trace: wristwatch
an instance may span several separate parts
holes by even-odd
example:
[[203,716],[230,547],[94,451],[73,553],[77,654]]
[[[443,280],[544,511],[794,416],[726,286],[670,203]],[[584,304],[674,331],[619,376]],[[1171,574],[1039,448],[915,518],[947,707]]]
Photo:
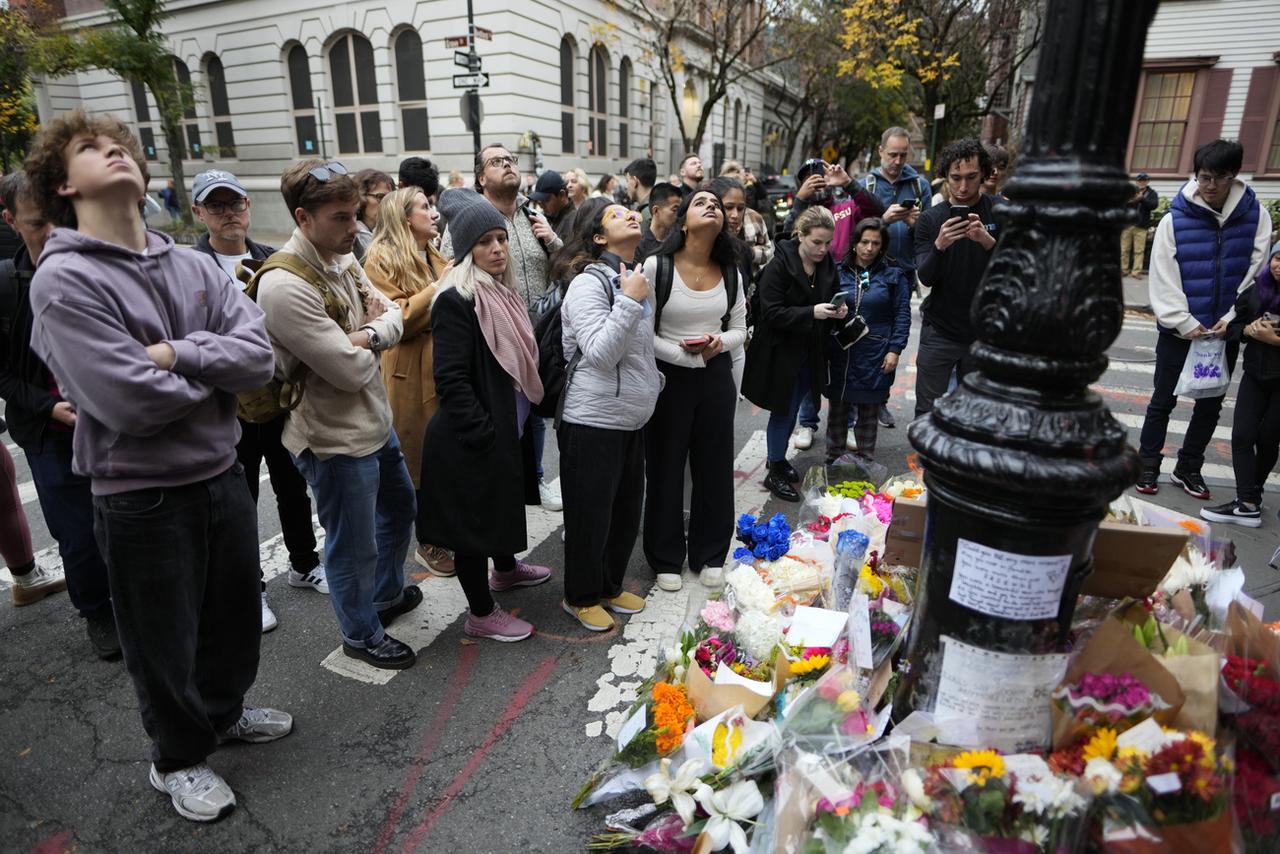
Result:
[[370,326],[362,326],[359,331],[365,331],[368,337],[368,348],[372,351],[376,352],[383,349],[380,337],[374,328]]

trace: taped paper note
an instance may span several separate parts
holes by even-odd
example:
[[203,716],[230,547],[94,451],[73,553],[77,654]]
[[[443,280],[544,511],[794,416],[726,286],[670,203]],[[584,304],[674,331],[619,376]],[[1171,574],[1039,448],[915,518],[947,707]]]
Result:
[[1016,620],[1051,619],[1059,613],[1062,593],[1071,562],[1071,555],[1022,555],[1003,551],[961,538],[958,542],[952,583],[949,595],[951,600],[987,615]]

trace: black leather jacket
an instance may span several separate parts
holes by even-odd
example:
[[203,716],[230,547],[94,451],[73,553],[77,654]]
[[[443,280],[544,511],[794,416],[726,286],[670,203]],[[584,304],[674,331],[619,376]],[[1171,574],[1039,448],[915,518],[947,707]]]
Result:
[[5,416],[11,436],[20,447],[38,452],[52,435],[65,435],[65,440],[70,442],[71,432],[51,432],[49,428],[51,411],[58,400],[50,390],[50,372],[30,347],[33,322],[29,293],[34,267],[24,246],[11,263],[0,261],[0,395],[6,402]]

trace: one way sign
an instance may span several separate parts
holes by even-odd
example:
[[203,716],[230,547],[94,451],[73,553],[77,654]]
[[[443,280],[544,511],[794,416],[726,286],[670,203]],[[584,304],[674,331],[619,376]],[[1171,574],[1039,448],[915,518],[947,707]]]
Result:
[[485,72],[480,72],[473,74],[459,74],[453,75],[453,88],[458,89],[484,88],[489,86],[489,74]]

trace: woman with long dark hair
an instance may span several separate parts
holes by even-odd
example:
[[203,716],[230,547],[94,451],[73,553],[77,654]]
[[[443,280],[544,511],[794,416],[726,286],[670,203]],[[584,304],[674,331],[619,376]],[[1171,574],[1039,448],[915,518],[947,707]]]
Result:
[[653,412],[662,383],[654,358],[653,311],[648,301],[650,282],[631,264],[642,234],[640,213],[610,203],[592,215],[574,235],[576,272],[561,308],[563,347],[568,367],[558,434],[565,529],[564,609],[589,631],[604,631],[615,626],[609,613],[634,614],[645,608],[643,599],[621,588],[639,530],[644,492],[644,427]]
[[[730,353],[746,341],[745,297],[721,199],[707,190],[697,190],[681,201],[674,230],[644,263],[644,274],[653,285],[654,349],[665,383],[646,431],[646,496],[643,527],[644,552],[661,589],[673,591],[681,588],[681,566],[686,562],[708,588],[723,584],[723,564],[733,535],[733,424],[737,398]],[[687,538],[684,523],[684,474],[687,463],[691,471],[692,489]]]
[[1201,509],[1200,516],[1207,520],[1253,527],[1261,526],[1261,503],[1264,486],[1280,455],[1280,241],[1272,247],[1268,262],[1261,267],[1254,286],[1239,294],[1235,307],[1235,317],[1224,334],[1228,342],[1246,338],[1242,360],[1243,368],[1236,400],[1231,442],[1232,460],[1236,482],[1236,498],[1224,504]]
[[[727,230],[731,238],[740,279],[746,289],[748,313],[747,321],[749,327],[755,321],[750,315],[752,284],[756,279],[755,253],[742,237],[746,205],[745,190],[741,182],[734,178],[722,176],[709,181],[705,188],[720,198],[725,212]],[[734,349],[730,354],[733,360],[733,369],[735,388],[741,389],[745,359],[745,341],[743,346]]]
[[779,241],[775,256],[762,273],[758,287],[759,314],[747,356],[742,390],[747,399],[771,413],[766,430],[768,471],[764,484],[776,497],[793,502],[801,500],[795,485],[801,477],[785,456],[802,401],[816,396],[824,386],[825,372],[824,336],[831,320],[844,318],[848,310],[844,302],[833,303],[839,281],[835,266],[828,253],[836,226],[831,211],[815,204],[798,217],[795,224],[795,239]]
[[856,224],[847,253],[839,269],[841,291],[847,294],[845,301],[851,315],[860,317],[865,321],[867,333],[855,343],[837,334],[827,335],[828,385],[825,394],[829,401],[826,460],[829,464],[846,451],[849,408],[856,408],[857,417],[854,432],[859,454],[869,459],[874,455],[878,426],[878,412],[889,397],[900,355],[908,342],[911,320],[909,279],[888,254],[889,232],[882,219],[865,218]]

